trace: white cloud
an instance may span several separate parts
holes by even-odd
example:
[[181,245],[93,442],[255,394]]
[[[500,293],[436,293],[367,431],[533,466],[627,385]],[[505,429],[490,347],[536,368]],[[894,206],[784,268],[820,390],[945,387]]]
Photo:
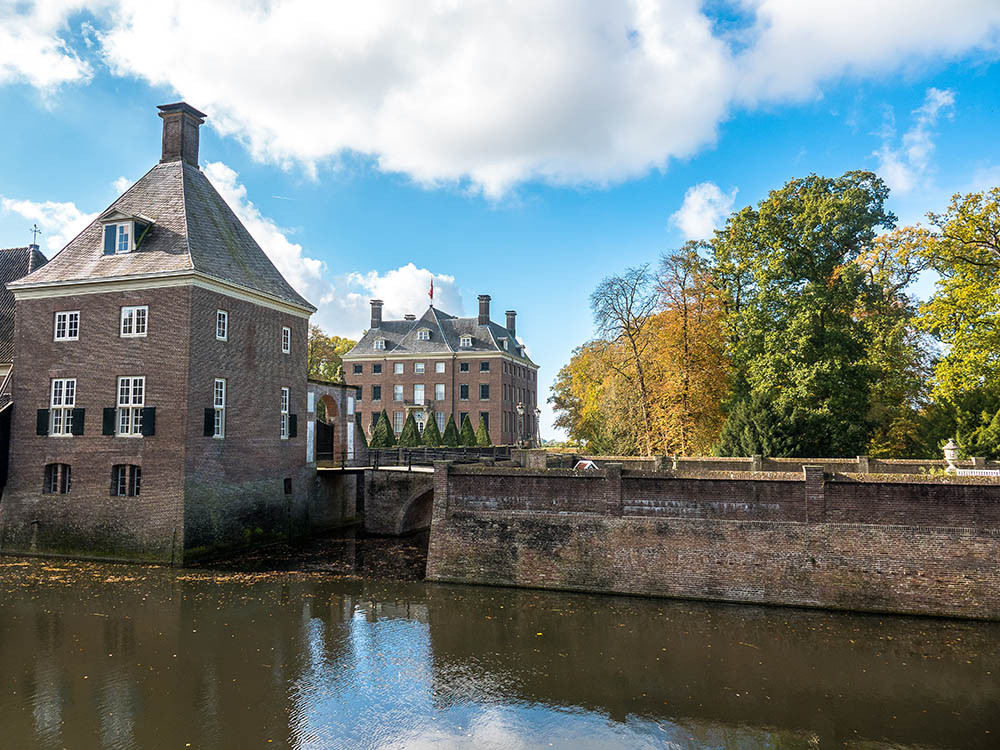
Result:
[[120,196],[132,185],[134,181],[130,180],[124,176],[120,176],[113,181],[112,185],[116,195]]
[[44,244],[48,251],[46,254],[50,256],[61,249],[96,218],[96,213],[89,214],[81,211],[73,202],[36,201],[13,199],[0,196],[0,208],[6,213],[15,213],[32,222],[37,222],[42,232],[40,245]]
[[12,82],[25,82],[37,88],[46,90],[64,83],[88,80],[92,69],[63,38],[67,18],[86,4],[83,0],[41,0],[37,2],[0,4],[0,84]]
[[718,186],[711,182],[705,182],[690,187],[686,192],[681,206],[670,218],[671,222],[677,226],[687,240],[706,240],[711,238],[713,231],[721,226],[731,211],[738,190],[735,186],[729,193],[724,193]]
[[[555,184],[608,184],[668,166],[672,159],[689,157],[715,140],[718,126],[734,108],[818,95],[824,84],[843,76],[875,76],[977,50],[1000,49],[1000,4],[994,0],[952,0],[943,14],[939,0],[745,0],[716,6],[743,14],[738,31],[718,32],[700,0],[576,2],[569,0],[448,0],[404,4],[390,0],[333,4],[323,0],[285,0],[247,5],[219,0],[59,0],[5,25],[8,36],[34,28],[41,59],[0,53],[35,85],[85,78],[89,68],[58,36],[79,2],[94,10],[99,53],[116,74],[136,76],[171,90],[210,114],[209,126],[241,139],[256,158],[312,172],[355,154],[369,159],[381,170],[404,174],[424,185],[458,184],[497,197],[528,179]],[[44,62],[46,49],[67,69],[60,72]]]
[[906,193],[919,186],[925,186],[934,147],[933,139],[935,126],[941,116],[951,116],[954,106],[955,96],[953,91],[931,88],[926,91],[924,104],[913,112],[915,119],[913,126],[903,134],[899,148],[890,143],[894,136],[894,129],[890,125],[883,135],[883,146],[874,154],[879,160],[878,172],[894,192]]
[[435,304],[442,309],[456,313],[462,310],[461,296],[453,276],[436,274],[425,268],[417,268],[413,263],[382,273],[374,270],[350,273],[331,282],[324,277],[325,263],[307,256],[302,246],[288,239],[288,230],[280,228],[271,218],[264,216],[248,197],[246,187],[238,181],[239,174],[222,162],[213,162],[203,166],[206,175],[285,278],[318,309],[313,321],[330,333],[357,338],[370,322],[370,298],[381,298],[385,302],[384,315],[388,318],[401,318],[408,313],[422,315],[430,301],[427,294],[433,277]]

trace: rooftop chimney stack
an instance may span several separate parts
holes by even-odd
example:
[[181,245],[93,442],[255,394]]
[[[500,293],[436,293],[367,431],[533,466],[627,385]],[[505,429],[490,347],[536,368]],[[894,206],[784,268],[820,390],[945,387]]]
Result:
[[479,306],[478,325],[488,325],[490,321],[490,303],[491,299],[490,295],[478,295]]
[[158,106],[159,114],[163,121],[162,140],[162,153],[160,163],[165,163],[181,160],[196,167],[198,166],[199,139],[199,129],[207,116],[184,102]]
[[376,329],[380,328],[382,320],[382,314],[383,300],[373,299],[371,302],[371,328]]
[[509,310],[505,312],[506,316],[506,329],[510,332],[512,337],[516,337],[516,317],[517,313],[513,310]]

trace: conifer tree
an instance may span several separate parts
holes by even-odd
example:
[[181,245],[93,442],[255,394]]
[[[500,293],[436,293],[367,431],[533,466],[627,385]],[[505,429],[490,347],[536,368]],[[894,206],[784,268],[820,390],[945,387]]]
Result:
[[450,415],[442,437],[442,445],[446,447],[458,447],[459,443],[459,433],[454,418],[454,414]]
[[384,409],[380,415],[372,434],[371,448],[385,448],[395,446],[396,442],[394,432],[389,422],[387,413]]
[[422,441],[424,446],[431,447],[437,447],[442,445],[442,435],[435,420],[432,415],[426,422]]
[[476,444],[480,447],[491,447],[492,443],[484,420],[480,419],[479,425],[476,434]]
[[459,432],[459,445],[463,447],[476,447],[477,443],[476,434],[471,425],[471,419],[467,418],[462,421],[461,428]]
[[399,437],[399,446],[413,448],[421,445],[421,435],[412,411],[407,417]]

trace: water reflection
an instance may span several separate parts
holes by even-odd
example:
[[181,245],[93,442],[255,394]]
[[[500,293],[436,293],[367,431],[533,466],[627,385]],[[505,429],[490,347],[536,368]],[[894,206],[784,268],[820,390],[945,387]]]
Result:
[[904,747],[996,747],[1000,729],[1000,626],[994,624],[866,616],[344,578],[327,573],[199,572],[2,558],[0,562],[0,662],[6,677],[0,684],[1,746],[21,748],[225,748],[230,747],[387,748],[679,747],[683,748]]

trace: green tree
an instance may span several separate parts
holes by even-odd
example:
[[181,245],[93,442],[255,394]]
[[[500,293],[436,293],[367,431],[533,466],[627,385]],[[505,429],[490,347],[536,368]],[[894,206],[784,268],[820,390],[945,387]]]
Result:
[[[868,280],[855,259],[874,241],[878,228],[892,228],[895,218],[884,206],[889,191],[880,179],[870,172],[849,172],[838,178],[810,177],[793,180],[767,196],[756,208],[747,207],[733,215],[711,243],[727,310],[726,329],[733,372],[728,407],[730,419],[745,410],[768,403],[769,413],[756,420],[751,413],[745,421],[776,432],[770,437],[758,435],[759,444],[744,444],[743,454],[846,456],[864,452],[869,436],[869,399],[875,374],[866,357],[869,334],[856,314],[859,302],[868,291]],[[726,447],[734,430],[725,432],[717,448]],[[776,426],[774,419],[792,419],[791,424]],[[809,430],[789,440],[788,431]],[[742,431],[748,441],[755,433]]]
[[386,448],[396,446],[396,441],[394,432],[388,418],[387,412],[383,410],[380,415],[378,420],[372,433],[372,438],[370,444],[372,448]]
[[477,441],[475,432],[471,425],[471,421],[468,417],[462,420],[462,424],[459,433],[459,445],[463,447],[474,447],[477,445]]
[[476,445],[480,447],[491,447],[492,444],[486,424],[484,420],[481,418],[476,432]]
[[441,444],[446,447],[458,447],[460,440],[459,432],[456,426],[453,413],[452,415],[450,415],[442,437]]
[[945,214],[929,214],[933,230],[927,232],[922,254],[939,276],[933,295],[920,309],[920,326],[941,340],[947,349],[934,368],[934,397],[954,400],[964,393],[979,391],[989,394],[1000,394],[1000,240],[1000,187],[988,191],[954,196]]
[[433,414],[430,414],[426,422],[422,438],[423,445],[430,447],[437,447],[442,445],[442,435]]
[[409,412],[400,434],[398,444],[403,447],[417,447],[422,444],[420,432],[413,414],[413,412]]
[[317,326],[311,325],[309,329],[309,335],[307,348],[308,378],[333,382],[344,382],[344,378],[342,357],[355,346],[356,341],[337,336],[330,336],[326,334]]

